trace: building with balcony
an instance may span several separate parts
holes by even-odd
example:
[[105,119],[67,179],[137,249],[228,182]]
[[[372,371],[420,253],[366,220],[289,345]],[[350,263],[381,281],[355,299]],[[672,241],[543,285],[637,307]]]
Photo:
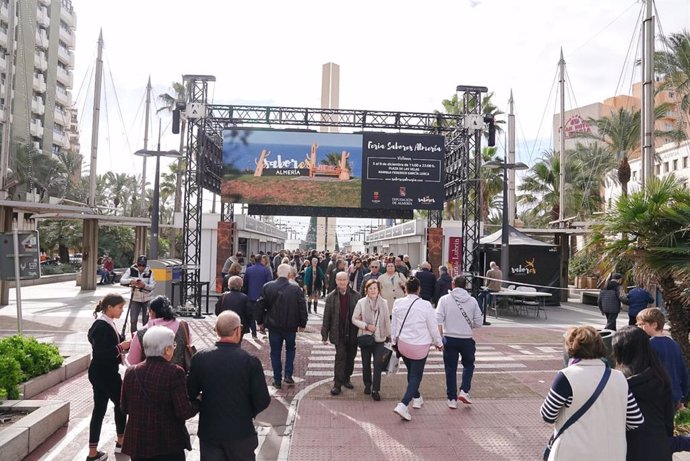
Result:
[[[72,141],[72,94],[76,19],[71,0],[0,0],[0,54],[3,58],[0,63],[0,103],[7,108],[0,118],[0,125],[4,127],[8,112],[11,117],[11,138],[13,144],[22,143],[30,145],[46,154],[52,154],[62,151],[73,150],[73,146],[78,146],[78,140]],[[7,104],[8,93],[4,84],[14,80],[16,88],[12,88],[9,104]],[[12,10],[15,15],[14,25],[9,19]],[[16,86],[16,82],[31,82],[29,87],[24,84]],[[8,33],[12,25],[15,33]],[[12,80],[6,77],[12,72]]]
[[[642,87],[641,83],[634,83],[632,89],[632,95],[620,95],[608,98],[603,101],[579,107],[565,112],[565,133],[566,137],[565,144],[566,150],[574,149],[578,143],[587,144],[595,141],[580,137],[580,133],[596,133],[596,127],[589,123],[589,118],[596,119],[610,116],[621,108],[633,113],[641,109],[641,103]],[[690,122],[687,116],[683,118],[680,108],[680,99],[673,90],[660,90],[661,82],[657,82],[657,89],[655,97],[655,105],[659,106],[664,103],[669,104],[669,110],[659,119],[655,123],[656,132],[669,132],[675,130],[683,130],[690,139]],[[554,150],[559,150],[560,136],[560,114],[553,114],[553,134]],[[672,141],[670,137],[656,135],[655,140],[655,148],[658,149]],[[639,158],[639,151],[631,154],[630,159]]]

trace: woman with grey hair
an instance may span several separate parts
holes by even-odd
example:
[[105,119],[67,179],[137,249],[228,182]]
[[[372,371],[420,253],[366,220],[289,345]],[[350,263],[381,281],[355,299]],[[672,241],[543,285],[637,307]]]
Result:
[[127,369],[122,386],[121,405],[122,411],[129,416],[125,430],[122,452],[130,456],[133,461],[145,459],[161,459],[176,461],[185,459],[185,449],[191,450],[190,438],[184,422],[198,412],[198,401],[190,402],[188,398],[185,373],[182,368],[170,362],[176,349],[175,335],[169,328],[162,326],[151,326],[143,338],[143,348],[146,355],[146,360]]

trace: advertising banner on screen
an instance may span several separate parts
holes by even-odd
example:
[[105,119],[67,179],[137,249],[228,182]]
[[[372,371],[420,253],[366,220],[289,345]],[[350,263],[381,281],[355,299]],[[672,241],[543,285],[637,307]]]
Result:
[[259,205],[304,207],[385,209],[392,210],[443,209],[443,168],[444,140],[443,136],[373,133],[351,134],[251,129],[229,129],[224,131],[222,196],[228,201]]
[[442,210],[444,201],[443,176],[444,140],[443,136],[406,134],[364,133],[363,157],[362,208],[411,209],[423,209]]
[[359,207],[361,203],[361,175],[362,135],[250,129],[224,130],[223,154],[224,174],[221,189],[222,195],[232,201],[250,204],[319,207]]

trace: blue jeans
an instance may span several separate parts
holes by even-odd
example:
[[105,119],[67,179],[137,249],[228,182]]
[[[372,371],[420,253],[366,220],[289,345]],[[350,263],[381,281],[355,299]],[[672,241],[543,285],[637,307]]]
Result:
[[273,371],[274,379],[277,383],[281,383],[282,379],[282,373],[283,369],[281,360],[283,341],[285,342],[285,377],[292,377],[293,373],[293,368],[296,349],[296,332],[289,332],[273,329],[268,332],[270,348],[270,355]]
[[407,406],[413,398],[419,398],[420,396],[419,388],[423,377],[423,373],[427,357],[419,360],[414,360],[403,356],[403,361],[408,371],[407,376],[407,388],[401,402]]
[[457,338],[446,336],[444,338],[445,344],[443,354],[444,365],[446,378],[447,394],[449,400],[457,400],[457,371],[459,355],[461,356],[463,368],[462,377],[461,388],[464,392],[469,393],[474,370],[476,346],[474,339],[470,338]]

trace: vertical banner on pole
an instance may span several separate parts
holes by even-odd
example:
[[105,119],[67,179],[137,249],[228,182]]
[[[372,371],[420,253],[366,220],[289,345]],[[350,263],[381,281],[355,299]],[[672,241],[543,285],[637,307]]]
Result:
[[454,277],[462,274],[462,237],[449,237],[448,250],[449,250],[448,259],[448,263],[451,269],[451,276]]
[[222,292],[222,284],[223,278],[221,274],[225,261],[231,256],[233,255],[234,225],[233,222],[218,222],[217,235],[216,268],[216,292]]
[[427,229],[427,258],[433,269],[435,274],[438,276],[438,268],[443,262],[443,229],[431,227]]

